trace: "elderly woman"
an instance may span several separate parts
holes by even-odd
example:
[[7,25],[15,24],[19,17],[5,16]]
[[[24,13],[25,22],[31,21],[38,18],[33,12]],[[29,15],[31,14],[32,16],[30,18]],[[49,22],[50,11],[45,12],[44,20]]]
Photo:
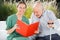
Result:
[[24,11],[25,13],[26,7],[27,7],[25,2],[19,2],[17,6],[17,13],[12,15],[8,17],[6,22],[7,26],[6,31],[7,29],[7,33],[10,35],[7,37],[7,40],[13,40],[13,38],[19,38],[16,40],[28,40],[28,39],[17,33],[15,30],[17,26],[16,22],[18,21],[16,20],[21,20],[26,23],[29,24],[29,20],[24,16]]

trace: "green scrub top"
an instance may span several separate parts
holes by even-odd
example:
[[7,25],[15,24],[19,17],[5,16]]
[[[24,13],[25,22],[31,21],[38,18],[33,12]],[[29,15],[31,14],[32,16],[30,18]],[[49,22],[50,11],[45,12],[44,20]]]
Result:
[[[7,26],[6,30],[8,30],[12,28],[12,26],[13,28],[16,23],[17,19],[17,18],[16,14],[12,14],[14,15],[9,16],[6,21]],[[28,40],[28,38],[24,37],[16,32],[15,30],[13,33],[9,34],[9,37],[8,35],[7,40],[13,40],[13,38],[17,38],[16,39],[17,40]],[[24,16],[22,17],[22,21],[28,24],[29,24],[29,20]],[[15,39],[14,39],[14,40],[15,40]]]

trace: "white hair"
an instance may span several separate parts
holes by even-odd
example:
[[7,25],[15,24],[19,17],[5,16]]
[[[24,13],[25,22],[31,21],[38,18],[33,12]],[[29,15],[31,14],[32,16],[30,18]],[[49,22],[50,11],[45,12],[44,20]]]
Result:
[[33,9],[37,4],[38,3],[42,4],[42,2],[38,1],[37,1],[36,1],[33,6]]
[[34,4],[33,9],[37,4],[37,3],[41,4],[39,8],[43,8],[41,9],[45,10],[43,3],[39,1],[36,1]]

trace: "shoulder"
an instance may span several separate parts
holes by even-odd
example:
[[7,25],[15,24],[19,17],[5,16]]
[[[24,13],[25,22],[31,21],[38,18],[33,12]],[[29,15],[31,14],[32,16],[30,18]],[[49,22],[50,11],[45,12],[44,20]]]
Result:
[[28,18],[24,16],[22,17],[24,20],[28,20]]
[[27,17],[23,16],[22,20],[28,24],[29,24],[29,19]]
[[54,15],[54,12],[50,10],[47,10],[45,11],[47,15]]
[[31,15],[31,18],[37,18],[35,14],[33,12]]
[[13,14],[7,17],[11,18],[16,16],[17,15]]
[[48,12],[53,13],[53,11],[51,10],[47,10]]
[[45,10],[49,13],[54,13],[54,12],[50,10]]
[[15,14],[8,16],[7,20],[8,19],[11,19],[15,17]]

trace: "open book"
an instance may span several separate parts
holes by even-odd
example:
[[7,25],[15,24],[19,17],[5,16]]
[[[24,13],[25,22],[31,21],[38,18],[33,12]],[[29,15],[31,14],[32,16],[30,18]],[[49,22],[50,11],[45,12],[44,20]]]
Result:
[[39,22],[36,22],[31,24],[27,24],[20,20],[17,20],[18,27],[16,28],[16,32],[20,34],[21,35],[25,36],[26,37],[33,35],[34,33],[38,28]]

